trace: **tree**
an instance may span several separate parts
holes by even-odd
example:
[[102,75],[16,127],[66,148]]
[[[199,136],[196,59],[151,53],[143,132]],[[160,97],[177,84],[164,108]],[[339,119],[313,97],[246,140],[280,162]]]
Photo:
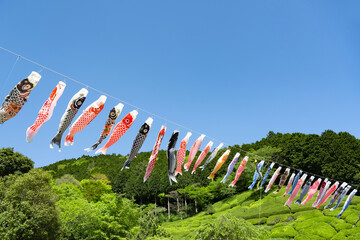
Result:
[[81,188],[84,196],[88,201],[92,201],[96,202],[100,200],[101,196],[106,193],[111,193],[111,186],[104,182],[100,180],[85,179],[81,181]]
[[48,239],[56,239],[60,230],[60,224],[58,211],[55,204],[56,202],[56,195],[52,192],[51,178],[50,174],[40,169],[34,169],[24,175],[14,176],[10,176],[6,182],[0,185],[0,188],[6,188],[1,190],[0,201],[0,238],[5,240],[7,239],[12,240],[17,239],[26,240],[39,239],[37,240]]
[[64,184],[71,183],[75,185],[80,185],[80,183],[73,175],[69,174],[66,174],[64,175],[60,178],[55,179],[55,184],[58,185]]
[[21,154],[13,151],[13,148],[4,148],[0,149],[0,177],[6,176],[7,175],[12,174],[18,171],[23,173],[27,173],[28,172],[32,169],[34,164],[33,161]]

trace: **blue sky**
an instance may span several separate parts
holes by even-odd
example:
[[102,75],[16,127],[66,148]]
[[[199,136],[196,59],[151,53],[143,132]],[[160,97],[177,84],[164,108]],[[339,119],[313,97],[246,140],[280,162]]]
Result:
[[[249,143],[264,138],[269,131],[314,133],[319,134],[325,130],[347,131],[359,138],[360,103],[360,29],[359,1],[255,1],[110,1],[106,2],[72,1],[0,1],[0,45],[49,67],[142,108],[229,144]],[[98,138],[109,111],[118,101],[109,98],[102,113],[84,130],[75,135],[75,146],[63,148],[61,153],[49,148],[49,142],[56,133],[60,119],[69,100],[82,86],[67,80],[67,86],[55,109],[53,116],[40,130],[31,145],[25,141],[25,130],[35,121],[38,112],[57,82],[65,79],[44,69],[40,82],[31,94],[28,102],[16,117],[1,125],[0,147],[12,147],[32,159],[37,168],[67,158],[78,157],[86,153],[82,150],[92,145]],[[39,67],[20,59],[7,79],[16,57],[0,50],[0,95],[1,101],[16,83],[27,76],[32,71],[40,71]],[[131,128],[107,153],[127,154],[130,150],[132,142],[139,128],[149,115],[141,112]],[[154,124],[141,151],[151,151],[163,120],[155,118]],[[179,129],[181,139],[188,130],[169,124],[162,148],[164,148],[173,130]],[[99,93],[90,90],[83,109],[99,97]],[[125,105],[119,120],[134,108]],[[190,140],[190,146],[200,134],[194,133]],[[203,146],[211,139],[205,138]]]

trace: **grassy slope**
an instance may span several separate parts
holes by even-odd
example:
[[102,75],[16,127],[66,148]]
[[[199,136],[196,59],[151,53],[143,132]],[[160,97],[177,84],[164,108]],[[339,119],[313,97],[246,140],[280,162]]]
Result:
[[175,239],[191,239],[196,234],[197,230],[200,226],[212,221],[221,214],[228,213],[232,214],[237,217],[241,217],[259,226],[259,228],[264,229],[263,234],[263,238],[286,239],[360,239],[360,222],[358,227],[352,228],[352,225],[358,217],[360,212],[360,197],[355,196],[351,204],[339,220],[335,217],[341,210],[346,198],[338,208],[332,212],[327,209],[322,211],[323,206],[318,210],[311,207],[316,195],[304,206],[300,206],[292,204],[291,210],[283,204],[288,199],[281,196],[286,189],[282,189],[279,194],[273,194],[274,186],[271,192],[261,195],[261,206],[260,225],[258,225],[259,221],[260,196],[258,191],[246,191],[240,194],[235,195],[227,199],[218,202],[213,205],[216,213],[212,215],[207,215],[203,212],[184,220],[164,223],[163,227],[171,233]]

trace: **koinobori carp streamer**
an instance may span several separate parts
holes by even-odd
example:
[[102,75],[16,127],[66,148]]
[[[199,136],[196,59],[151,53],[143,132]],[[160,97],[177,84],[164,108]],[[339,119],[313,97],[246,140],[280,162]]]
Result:
[[175,130],[172,135],[168,143],[167,149],[168,167],[168,174],[169,178],[170,184],[171,186],[173,180],[176,184],[177,182],[177,181],[174,174],[175,166],[176,162],[175,151],[176,144],[178,139],[179,131]]
[[215,158],[218,152],[222,147],[225,144],[221,143],[213,150],[213,151],[206,161],[205,164],[199,167],[200,169],[204,170],[207,165]]
[[295,188],[291,189],[293,190],[292,193],[289,198],[284,205],[285,206],[291,207],[292,202],[295,198],[300,190],[307,176],[307,174],[303,174],[301,178],[298,180],[296,185]]
[[231,162],[228,166],[227,172],[223,179],[220,181],[223,183],[225,183],[227,179],[230,175],[232,172],[234,168],[236,163],[237,163],[239,156],[240,158],[240,153],[236,153],[232,161]]
[[290,170],[291,169],[287,168],[286,169],[282,175],[280,179],[280,181],[278,187],[276,191],[273,192],[276,194],[277,194],[285,183],[290,172]]
[[311,186],[312,182],[314,178],[314,176],[311,176],[310,179],[307,180],[304,186],[301,191],[299,198],[294,202],[299,205],[300,205],[304,197],[305,197],[309,190]]
[[116,120],[121,113],[122,110],[124,106],[122,103],[120,103],[115,106],[115,107],[111,109],[107,120],[106,119],[105,125],[103,129],[97,142],[94,144],[89,148],[84,149],[84,150],[89,152],[96,149],[102,142],[105,139],[109,136],[114,125]]
[[223,154],[218,160],[213,170],[209,176],[208,179],[212,179],[213,181],[215,173],[218,171],[225,162],[229,156],[230,152],[230,150],[226,150]]
[[292,187],[289,193],[287,194],[291,195],[293,190],[296,186],[297,185],[297,181],[299,180],[302,173],[302,171],[300,170],[297,175],[296,175],[294,180],[292,184]]
[[155,165],[157,156],[160,148],[161,143],[166,131],[166,127],[165,126],[161,126],[161,128],[156,141],[150,157],[146,171],[144,178],[144,182],[148,179]]
[[38,73],[33,71],[29,76],[18,83],[10,92],[5,98],[0,109],[0,124],[1,124],[17,115],[27,101],[31,92],[35,87],[38,83],[42,76]]
[[326,188],[326,189],[325,192],[330,184],[330,182],[327,187],[326,186],[328,182],[328,180],[326,177],[325,179],[322,183],[316,199],[312,205],[312,207],[315,207],[317,203],[318,203],[321,198],[322,194],[324,192],[325,186]]
[[187,172],[190,168],[191,164],[200,148],[200,147],[205,136],[203,133],[194,143],[192,147],[191,148],[188,159],[188,161],[184,166],[184,168]]
[[[254,163],[256,164],[255,169],[256,167],[255,172],[253,177],[253,181],[252,184],[247,188],[251,190],[252,190],[256,183],[258,178],[260,175],[261,169],[264,163],[264,161],[262,161],[258,164]],[[257,161],[257,160],[258,159],[254,160]]]
[[267,170],[263,179],[261,183],[258,188],[259,189],[264,185],[272,169],[275,164],[276,163],[272,162]]
[[132,161],[136,156],[136,155],[141,148],[151,128],[153,121],[153,120],[150,116],[141,127],[135,139],[134,139],[132,147],[128,158],[125,162],[121,170],[122,170],[125,168],[129,168]]
[[65,146],[71,145],[75,144],[73,139],[75,134],[83,130],[103,109],[107,98],[105,95],[101,95],[98,100],[97,100],[87,107],[83,112],[75,121],[70,128],[70,133],[66,136],[65,141]]
[[346,210],[350,204],[353,198],[357,192],[357,191],[355,188],[349,195],[341,211],[337,216],[337,218],[340,218],[342,215]]
[[330,200],[330,202],[323,208],[325,209],[332,206],[335,202],[340,196],[344,190],[347,184],[345,181],[344,183],[342,183],[340,187],[337,188],[337,189]]
[[179,150],[177,152],[177,165],[175,173],[175,177],[178,174],[182,175],[182,165],[183,165],[186,154],[186,149],[190,136],[191,138],[192,133],[190,132],[188,132],[185,137],[181,141]]
[[271,188],[273,184],[277,178],[282,168],[283,167],[278,167],[277,169],[270,180],[264,192],[267,193]]
[[88,93],[88,92],[89,91],[84,88],[83,88],[73,96],[69,102],[67,108],[64,113],[60,121],[60,122],[57,133],[51,141],[50,144],[50,148],[54,148],[53,147],[54,144],[58,146],[59,147],[59,151],[61,151],[61,142],[62,136],[71,123],[80,108],[83,104],[85,100]]
[[318,178],[313,184],[310,188],[308,192],[308,196],[307,197],[301,204],[301,205],[305,205],[313,196],[316,192],[322,180],[321,178]]
[[191,174],[194,174],[196,172],[196,168],[199,166],[210,150],[213,144],[212,140],[211,142],[210,140],[209,142],[204,148],[198,158],[194,166]]
[[51,93],[49,98],[47,100],[43,105],[38,114],[38,116],[33,125],[28,128],[26,132],[26,141],[30,143],[33,139],[39,130],[43,125],[46,121],[47,121],[52,117],[53,111],[56,105],[58,100],[61,96],[66,86],[65,82],[60,81],[59,82],[56,86]]
[[[331,182],[329,180],[328,182],[326,178],[324,182],[326,181],[324,188],[322,187],[320,188],[317,199],[316,200],[313,204],[312,206],[315,207],[317,206],[315,205],[319,205],[318,204],[324,197],[327,191],[330,186]],[[320,193],[321,191],[321,195]]]
[[351,187],[352,186],[348,185],[341,194],[338,199],[336,205],[332,208],[329,210],[331,211],[335,210],[341,203],[346,196]]
[[133,110],[124,117],[120,122],[116,124],[106,144],[101,148],[94,153],[96,154],[100,153],[102,154],[106,154],[108,148],[118,141],[125,133],[131,126],[135,120],[137,116],[138,112],[135,110]]
[[288,182],[285,193],[281,196],[284,197],[288,194],[288,193],[290,190],[292,186],[293,181],[295,177],[295,173],[292,173],[292,174]]
[[330,196],[330,195],[334,193],[338,187],[339,183],[340,182],[335,182],[326,192],[323,198],[319,201],[315,207],[318,208],[325,202],[327,201],[327,200]]
[[248,160],[248,156],[245,156],[237,170],[235,178],[231,184],[228,186],[233,187],[234,187],[236,183],[241,175],[243,171],[244,170]]

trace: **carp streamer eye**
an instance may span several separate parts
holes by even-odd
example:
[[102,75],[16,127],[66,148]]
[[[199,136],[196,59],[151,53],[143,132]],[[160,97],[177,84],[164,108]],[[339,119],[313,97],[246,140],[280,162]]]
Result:
[[79,100],[75,101],[74,106],[74,108],[80,108],[81,107],[83,103],[83,99],[77,99]]
[[113,121],[116,117],[116,114],[114,109],[112,110],[111,111],[109,116]]
[[145,133],[149,132],[147,131],[149,130],[145,128],[143,131]]
[[22,93],[24,93],[29,92],[27,91],[33,88],[33,84],[27,79],[24,79],[24,80],[20,82],[17,86],[18,90]]
[[130,118],[129,120],[128,118],[124,120],[125,124],[129,124],[130,122]]

